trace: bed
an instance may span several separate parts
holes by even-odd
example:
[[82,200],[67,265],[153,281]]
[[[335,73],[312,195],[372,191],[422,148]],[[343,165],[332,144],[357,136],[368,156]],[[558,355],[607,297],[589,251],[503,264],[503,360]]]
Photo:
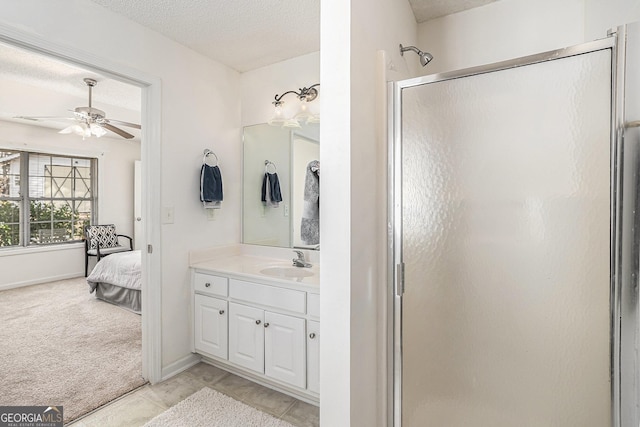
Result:
[[119,306],[139,314],[141,313],[141,252],[139,250],[116,253],[112,254],[101,259],[96,265],[91,273],[87,278],[87,282],[90,288],[90,293],[95,292],[95,296],[100,299]]

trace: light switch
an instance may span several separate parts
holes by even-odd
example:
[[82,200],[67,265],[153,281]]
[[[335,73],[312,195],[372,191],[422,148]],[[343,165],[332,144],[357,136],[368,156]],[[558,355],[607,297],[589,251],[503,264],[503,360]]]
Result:
[[162,223],[165,224],[173,224],[174,222],[174,207],[172,206],[166,206],[162,208]]

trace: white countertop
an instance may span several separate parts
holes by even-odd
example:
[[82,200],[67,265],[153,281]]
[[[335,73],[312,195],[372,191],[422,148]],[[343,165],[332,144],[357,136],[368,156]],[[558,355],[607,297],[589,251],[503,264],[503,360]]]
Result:
[[293,289],[309,290],[319,292],[319,269],[317,263],[309,268],[300,268],[300,269],[314,274],[307,277],[276,277],[259,272],[268,267],[287,267],[298,268],[292,266],[292,262],[277,258],[272,258],[240,254],[233,255],[216,257],[212,259],[191,263],[190,267],[198,271],[212,273],[219,273],[226,276],[239,279],[250,280],[257,280],[262,283],[271,283]]

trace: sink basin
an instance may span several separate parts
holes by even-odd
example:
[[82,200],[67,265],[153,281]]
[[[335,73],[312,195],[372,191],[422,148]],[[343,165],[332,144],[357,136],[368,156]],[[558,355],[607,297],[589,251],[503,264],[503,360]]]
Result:
[[314,272],[306,268],[296,267],[284,267],[274,266],[272,267],[268,267],[261,270],[260,269],[260,273],[270,276],[274,277],[287,278],[300,278],[313,276]]

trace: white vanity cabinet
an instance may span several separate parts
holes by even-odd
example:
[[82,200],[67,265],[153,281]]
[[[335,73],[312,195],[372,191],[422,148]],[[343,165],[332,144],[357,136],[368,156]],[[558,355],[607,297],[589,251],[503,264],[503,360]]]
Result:
[[196,294],[194,298],[194,344],[196,350],[202,352],[225,359],[227,358],[228,344],[228,324],[227,301],[203,295]]
[[230,320],[229,325],[229,361],[260,373],[264,373],[268,377],[302,388],[306,387],[306,368],[305,319],[271,312],[240,304],[229,303]]
[[319,393],[319,368],[320,346],[320,323],[318,322],[309,320],[307,324],[307,389],[312,392]]
[[319,296],[317,288],[283,284],[266,279],[262,282],[253,277],[243,280],[236,277],[224,277],[221,272],[204,272],[196,269],[193,273],[193,302],[194,308],[193,351],[207,357],[209,362],[235,373],[239,374],[311,402],[317,402],[319,390]]

